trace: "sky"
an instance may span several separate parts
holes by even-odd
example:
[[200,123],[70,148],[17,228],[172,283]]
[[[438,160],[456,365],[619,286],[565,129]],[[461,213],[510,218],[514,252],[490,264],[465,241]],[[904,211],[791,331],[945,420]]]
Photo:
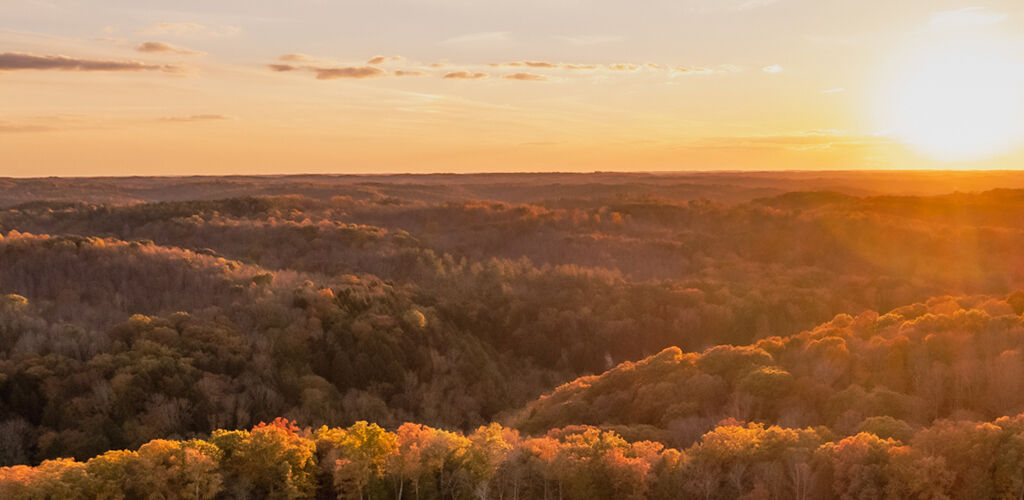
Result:
[[1,0],[0,5],[0,176],[52,176],[432,172],[893,169],[1023,167],[1024,3],[1010,0],[974,3],[933,0],[645,0]]

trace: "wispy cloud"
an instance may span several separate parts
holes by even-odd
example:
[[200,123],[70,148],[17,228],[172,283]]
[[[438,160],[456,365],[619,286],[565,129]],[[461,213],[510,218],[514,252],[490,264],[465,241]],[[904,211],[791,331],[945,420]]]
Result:
[[[639,63],[620,63],[606,64],[558,62],[545,60],[517,60],[489,63],[490,68],[513,68],[525,70],[503,75],[484,72],[479,64],[464,64],[448,62],[428,64],[418,63],[408,63],[402,56],[373,56],[363,65],[352,65],[301,54],[287,54],[266,65],[271,72],[309,71],[315,73],[317,79],[325,80],[345,78],[357,78],[417,76],[435,75],[445,79],[482,80],[491,77],[528,81],[548,81],[569,78],[565,72],[556,78],[555,74],[565,71],[578,73],[580,77],[591,72],[633,73],[642,72],[647,74],[661,73],[670,78],[686,75],[698,75],[719,73],[738,72],[739,68],[728,65],[720,65],[715,67],[676,65],[649,62]],[[448,68],[443,71],[436,71],[442,68]]]
[[695,142],[691,147],[710,149],[782,149],[794,151],[815,151],[837,149],[868,148],[888,144],[894,141],[890,138],[874,135],[851,134],[843,130],[825,129],[815,129],[784,134],[770,135],[715,137],[705,137]]
[[50,126],[34,124],[22,124],[0,121],[0,134],[13,133],[45,132],[55,130],[55,128]]
[[378,77],[387,75],[384,71],[379,68],[368,66],[360,66],[358,67],[313,68],[311,68],[316,74],[316,79],[321,80],[346,79],[358,79]]
[[[278,58],[279,62],[267,64],[266,68],[273,72],[279,72],[306,71],[314,73],[317,80],[360,79],[390,76],[414,76],[426,74],[424,72],[414,69],[400,69],[392,71],[386,71],[376,66],[368,64],[375,63],[405,60],[398,56],[376,56],[370,59],[367,65],[348,65],[326,62],[308,55],[295,53],[283,55]],[[317,62],[314,64],[300,64],[300,63]]]
[[[674,74],[707,74],[716,72],[717,70],[711,68],[691,66],[675,66],[668,69]],[[723,71],[728,71],[726,70],[720,70]]]
[[775,64],[773,65],[766,66],[762,68],[762,71],[768,73],[779,73],[783,71],[783,69],[779,64]]
[[163,117],[158,119],[159,121],[168,122],[196,122],[213,121],[232,120],[231,116],[220,114],[195,114],[197,115]]
[[95,125],[83,120],[81,116],[64,114],[50,115],[23,116],[14,121],[0,120],[0,134],[12,134],[55,132],[74,130],[78,130],[95,127]]
[[514,61],[513,62],[493,63],[489,65],[497,67],[503,66],[516,67],[552,68],[560,67],[560,63],[554,63],[542,61]]
[[989,10],[983,7],[968,7],[959,9],[939,12],[933,15],[929,23],[932,28],[940,30],[969,28],[990,25],[998,23],[1006,19],[1007,14]]
[[495,67],[523,67],[547,69],[589,70],[597,69],[602,66],[594,64],[580,64],[558,63],[543,61],[509,61],[511,62],[491,63],[490,66]]
[[612,35],[583,35],[579,36],[559,36],[555,38],[571,45],[582,46],[587,46],[611,43],[623,40],[624,37]]
[[469,43],[492,42],[501,42],[511,40],[510,32],[504,31],[495,31],[491,32],[483,32],[466,34],[447,39],[440,43]]
[[400,62],[405,59],[401,56],[378,56],[373,57],[366,62],[366,64],[375,65],[385,64],[391,62]]
[[445,79],[480,79],[487,78],[489,75],[486,73],[478,72],[460,71],[455,72],[449,72],[442,77]]
[[279,57],[279,61],[290,62],[308,62],[314,59],[310,56],[305,54],[297,53],[290,54],[286,54]]
[[163,22],[138,31],[139,34],[152,35],[165,35],[183,37],[210,37],[214,38],[227,37],[238,35],[242,30],[240,27],[227,25],[213,26],[190,22]]
[[302,68],[298,66],[287,64],[278,64],[268,64],[267,66],[271,71],[278,72],[283,72],[294,71]]
[[745,0],[734,6],[732,10],[737,11],[744,11],[756,9],[769,6],[780,2],[782,0]]
[[179,66],[167,65],[157,65],[134,61],[83,59],[57,55],[37,55],[21,53],[0,53],[0,71],[31,70],[48,70],[88,72],[99,71],[115,72],[120,71],[147,71],[180,72],[184,69]]
[[524,81],[546,81],[550,79],[545,76],[537,74],[521,72],[517,72],[519,73],[507,74],[502,76],[503,79],[519,80]]
[[161,42],[143,42],[136,47],[136,51],[147,53],[168,53],[184,55],[201,55],[204,53]]
[[697,66],[675,66],[650,62],[641,64],[637,63],[617,63],[604,65],[598,64],[587,64],[561,63],[542,61],[509,61],[511,62],[491,63],[491,67],[517,67],[543,69],[588,70],[604,70],[620,72],[634,72],[644,69],[658,71],[667,71],[673,73],[704,74],[719,72],[732,72],[738,70],[730,66],[723,66],[717,69]]

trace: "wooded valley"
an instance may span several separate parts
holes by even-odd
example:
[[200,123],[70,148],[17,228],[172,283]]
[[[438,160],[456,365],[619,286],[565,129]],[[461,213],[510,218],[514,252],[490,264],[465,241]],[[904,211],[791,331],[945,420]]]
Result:
[[291,498],[496,499],[689,498],[1020,498],[1024,488],[1024,192],[1009,173],[871,173],[653,174],[67,179],[0,179],[0,466],[0,498]]

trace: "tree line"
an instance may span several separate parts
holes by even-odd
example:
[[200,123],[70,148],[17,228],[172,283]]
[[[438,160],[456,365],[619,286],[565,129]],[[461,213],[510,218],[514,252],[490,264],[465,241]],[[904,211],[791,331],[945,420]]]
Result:
[[900,439],[884,438],[867,431],[840,439],[824,428],[789,428],[725,420],[687,449],[674,449],[652,441],[627,441],[614,432],[584,425],[552,430],[540,437],[530,437],[492,422],[466,435],[406,422],[393,431],[363,421],[346,428],[301,428],[282,418],[244,430],[216,430],[206,439],[149,441],[135,450],[110,451],[82,462],[69,459],[47,460],[39,465],[0,468],[0,497],[14,499],[83,498],[159,498],[190,499],[239,498],[458,499],[659,499],[688,498],[724,499],[913,498],[1018,498],[1024,491],[1024,415],[987,422],[943,420]]

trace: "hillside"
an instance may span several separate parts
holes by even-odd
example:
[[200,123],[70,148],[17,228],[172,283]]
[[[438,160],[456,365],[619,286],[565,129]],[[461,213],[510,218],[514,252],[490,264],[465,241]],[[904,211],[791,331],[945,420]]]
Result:
[[598,376],[582,377],[527,405],[511,419],[513,426],[532,435],[568,425],[596,425],[658,439],[677,446],[687,446],[723,420],[753,421],[786,427],[826,427],[840,437],[867,430],[885,437],[903,438],[942,419],[988,420],[1024,412],[1020,385],[1024,379],[1024,320],[1019,316],[1024,306],[1024,293],[1017,292],[1005,300],[983,296],[958,298],[942,297],[896,309],[883,315],[866,311],[855,318],[844,314],[809,331],[787,337],[771,337],[747,346],[722,345],[697,353],[685,353],[674,347],[641,361],[624,363]]
[[514,387],[508,387],[512,371],[526,370],[522,363],[503,356],[481,340],[442,320],[430,306],[418,304],[410,294],[373,278],[341,277],[324,287],[297,273],[263,271],[256,267],[176,249],[107,239],[37,236],[9,233],[0,243],[0,277],[7,293],[0,308],[0,393],[3,403],[0,407],[0,456],[8,465],[58,456],[85,457],[110,448],[138,445],[156,437],[196,435],[220,426],[245,427],[281,414],[306,421],[344,421],[372,415],[378,421],[391,424],[415,416],[436,425],[469,426],[534,394],[533,387],[544,387],[551,376],[536,367]]
[[[919,195],[874,194],[850,189],[785,191],[786,185],[823,187],[843,176],[791,179],[750,175],[740,184],[759,193],[742,198],[687,199],[667,195],[680,179],[606,175],[607,187],[568,175],[562,197],[551,178],[462,179],[448,186],[440,178],[414,185],[383,179],[349,179],[105,180],[71,183],[84,192],[132,193],[128,202],[23,198],[0,213],[0,466],[0,494],[26,499],[120,491],[132,498],[160,488],[189,489],[199,498],[295,496],[422,498],[671,498],[680,491],[701,497],[822,498],[853,491],[928,497],[924,483],[954,497],[971,498],[1019,491],[1001,472],[966,472],[952,465],[967,446],[940,447],[951,434],[968,433],[957,439],[1017,439],[1024,368],[1024,269],[1017,254],[1024,243],[1024,190]],[[266,472],[250,461],[271,451],[235,451],[250,446],[279,446],[292,472]],[[1011,451],[992,443],[983,460],[1010,460]],[[242,193],[248,185],[269,196],[215,197]],[[200,467],[175,473],[172,461]],[[514,186],[505,197],[481,199]],[[65,180],[43,185],[59,191]]]

